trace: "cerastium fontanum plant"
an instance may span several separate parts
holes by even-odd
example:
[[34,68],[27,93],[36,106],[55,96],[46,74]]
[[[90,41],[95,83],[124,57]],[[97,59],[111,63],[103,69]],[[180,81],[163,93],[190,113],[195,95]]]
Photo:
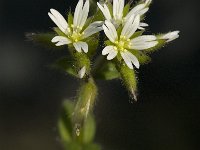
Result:
[[[164,34],[159,34],[147,35],[143,34],[148,24],[143,22],[152,0],[142,0],[133,5],[132,1],[125,4],[125,0],[101,1],[96,3],[94,0],[79,0],[79,1],[74,11],[69,11],[66,20],[56,9],[50,9],[49,16],[57,27],[53,28],[54,32],[34,34],[36,33],[28,34],[28,37],[35,41],[39,42],[51,47],[56,48],[60,47],[64,48],[68,51],[68,55],[56,61],[55,66],[60,68],[69,74],[80,79],[81,85],[78,91],[76,102],[75,104],[70,101],[65,102],[63,112],[59,120],[59,126],[60,134],[68,149],[76,149],[77,145],[81,145],[82,149],[99,149],[98,145],[92,145],[90,144],[93,138],[95,129],[94,121],[92,115],[92,111],[98,91],[95,80],[99,79],[108,80],[116,79],[120,78],[133,99],[137,102],[137,83],[135,69],[139,69],[140,65],[149,63],[151,59],[148,55],[164,46],[175,39],[179,37],[179,31],[175,31]],[[104,45],[102,49],[101,42]]]

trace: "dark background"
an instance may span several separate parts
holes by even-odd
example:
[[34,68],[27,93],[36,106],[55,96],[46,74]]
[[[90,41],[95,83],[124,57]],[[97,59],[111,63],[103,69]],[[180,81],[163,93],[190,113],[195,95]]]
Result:
[[[97,129],[96,140],[106,150],[198,150],[200,123],[200,68],[199,25],[198,8],[200,4],[198,0],[155,0],[147,16],[146,21],[150,25],[149,30],[153,33],[161,33],[176,30],[180,30],[180,38],[158,52],[153,54],[151,63],[142,67],[138,70],[139,86],[139,102],[135,104],[131,104],[127,92],[121,85],[119,80],[106,82],[102,81],[98,81],[99,89],[99,96],[96,104],[95,111],[97,123]],[[49,31],[54,25],[46,13],[53,7],[58,10],[63,14],[68,11],[70,6],[75,7],[77,1],[57,0],[21,0],[15,1],[1,0],[0,3],[0,150],[61,150],[62,148],[58,140],[58,136],[56,128],[57,120],[61,104],[63,100],[74,96],[79,85],[77,80],[69,76],[47,67],[50,64],[57,58],[66,54],[66,51],[54,51],[35,46],[27,41],[24,36],[25,32]]]

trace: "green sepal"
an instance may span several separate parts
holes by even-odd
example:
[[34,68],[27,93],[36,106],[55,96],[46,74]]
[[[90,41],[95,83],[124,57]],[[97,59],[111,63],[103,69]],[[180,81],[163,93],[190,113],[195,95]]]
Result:
[[119,37],[120,37],[123,27],[120,25],[117,29],[118,38]]
[[93,19],[93,17],[89,17],[86,21],[84,26],[82,30],[83,31],[92,23]]
[[53,30],[60,36],[64,36],[65,38],[66,34],[61,31],[58,27],[54,27]]
[[73,64],[77,71],[78,69],[78,72],[81,68],[85,66],[86,68],[86,74],[88,74],[89,76],[91,68],[90,67],[90,60],[87,54],[83,52],[77,52],[72,44],[71,44],[67,46],[69,47],[68,48],[72,57],[74,61],[74,64]]
[[[96,70],[94,76],[95,79],[110,80],[116,79],[121,77],[120,76],[120,75],[116,68],[114,63],[111,61],[107,61],[107,60],[97,69]],[[105,59],[104,57],[103,59]]]
[[136,56],[138,60],[140,63],[141,64],[148,64],[151,60],[151,59],[148,55],[141,51],[135,50],[131,50],[130,52],[135,56]]
[[130,4],[129,3],[125,5],[123,12],[123,16],[126,16],[128,13],[130,9]]
[[137,82],[136,75],[134,69],[130,69],[125,63],[116,61],[115,63],[116,63],[117,68],[120,73],[122,81],[126,88],[129,92],[130,93],[132,98],[136,101],[137,101]]
[[50,41],[55,37],[55,33],[51,33],[51,32],[49,33],[27,33],[26,36],[28,40],[32,41],[37,44],[41,45],[47,48],[60,49],[62,48],[60,47],[55,46],[55,44]]
[[155,46],[151,48],[144,50],[146,53],[150,53],[154,52],[158,50],[166,45],[166,40],[158,39],[157,42],[158,40],[158,44]]
[[104,42],[106,46],[109,46],[114,44],[109,40],[107,40]]
[[104,21],[104,19],[105,21],[104,16],[100,9],[98,8],[96,13],[94,15],[92,20],[93,22],[98,21]]
[[71,25],[73,24],[73,16],[71,12],[71,10],[68,15],[68,24]]
[[133,34],[130,38],[131,39],[133,39],[137,37],[142,35],[144,32],[144,30],[140,31],[138,31]]
[[75,68],[74,64],[75,62],[72,58],[68,57],[64,57],[62,58],[61,58],[57,60],[56,61],[56,62],[52,64],[52,67],[56,69],[60,69],[59,70],[67,72],[68,74],[74,76],[74,77],[78,77],[78,72],[77,74],[78,70]]
[[97,0],[90,0],[90,14],[92,15],[96,13],[97,9]]
[[85,41],[88,45],[88,53],[87,54],[90,58],[96,54],[96,51],[99,45],[99,34],[97,33],[87,38]]

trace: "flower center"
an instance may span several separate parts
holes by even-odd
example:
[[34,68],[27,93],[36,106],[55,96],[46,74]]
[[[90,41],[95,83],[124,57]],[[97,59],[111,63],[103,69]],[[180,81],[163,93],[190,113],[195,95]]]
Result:
[[71,34],[71,39],[75,42],[79,42],[77,41],[81,40],[81,38],[83,34],[82,34],[78,32],[73,31],[72,36]]
[[71,27],[73,31],[70,31],[70,33],[68,37],[74,42],[76,42],[80,41],[84,33],[81,33],[82,27],[77,26],[76,28],[72,23]]
[[130,43],[130,39],[125,38],[127,37],[120,36],[120,39],[116,41],[115,40],[115,45],[118,50],[123,51],[127,48],[129,48]]

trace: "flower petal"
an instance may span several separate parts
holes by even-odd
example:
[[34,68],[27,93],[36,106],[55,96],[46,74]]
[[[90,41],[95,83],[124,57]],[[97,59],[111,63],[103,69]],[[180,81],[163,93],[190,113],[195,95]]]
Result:
[[163,39],[167,40],[167,42],[173,41],[174,40],[178,38],[179,36],[180,31],[172,31],[174,32],[170,32],[161,36],[160,38],[159,36],[159,39]]
[[149,9],[148,7],[146,8],[145,8],[138,12],[137,14],[141,16],[146,13]]
[[131,45],[130,46],[131,49],[142,50],[150,48],[156,46],[158,43],[159,42],[155,40],[157,39],[156,36],[152,35],[142,35],[144,36],[140,36],[135,38],[130,41]]
[[134,64],[136,68],[140,69],[139,68],[139,65],[140,67],[138,59],[131,53],[130,52],[126,50],[127,51],[121,52],[120,52],[122,57],[127,65],[130,69],[133,69],[133,65],[131,64]]
[[102,54],[103,55],[107,55],[108,53],[107,60],[111,60],[116,57],[116,56],[118,52],[114,47],[115,46],[107,46],[103,49]]
[[115,20],[121,20],[123,15],[124,4],[124,0],[114,0],[113,3],[113,15]]
[[120,53],[126,64],[130,69],[133,69],[133,65],[132,65],[131,61],[125,52],[120,52]]
[[59,28],[63,33],[66,33],[67,32],[68,24],[66,20],[64,18],[58,11],[54,9],[50,9],[50,12],[48,14],[49,16],[52,20]]
[[51,41],[52,43],[56,43],[56,46],[66,45],[71,43],[71,40],[65,37],[61,36],[55,36]]
[[103,30],[102,25],[103,25],[103,21],[97,21],[95,22],[94,22],[87,27],[83,32],[83,36],[82,37],[83,39],[88,37],[102,30]]
[[136,6],[126,15],[125,20],[126,18],[127,22],[132,15],[137,15],[140,11],[144,9],[146,5],[144,4],[140,4]]
[[73,44],[75,48],[78,52],[82,52],[82,49],[86,54],[88,51],[88,44],[86,42],[78,41],[80,42],[73,43]]
[[132,43],[142,42],[153,41],[157,39],[156,36],[152,35],[141,35],[143,36],[139,36],[131,40]]
[[102,12],[104,16],[106,19],[107,20],[111,20],[111,18],[112,18],[109,10],[106,4],[104,4],[104,7],[100,4],[97,2],[97,4],[99,8]]
[[86,66],[82,67],[78,73],[79,78],[81,78],[81,80],[84,76],[86,72],[86,67],[84,67]]
[[125,1],[123,0],[119,0],[119,5],[118,16],[119,18],[117,19],[121,19],[123,16],[124,5]]
[[78,25],[82,28],[84,25],[87,19],[89,11],[89,0],[86,0],[85,4],[84,4],[81,14],[82,12],[81,20],[80,18],[80,23]]
[[149,4],[153,1],[151,0],[146,0],[145,3],[147,5],[151,5]]
[[105,23],[105,25],[103,25],[103,29],[106,35],[109,39],[110,41],[114,43],[118,38],[117,32],[114,25],[110,22],[106,20]]
[[117,12],[118,0],[114,0],[113,3],[113,16],[115,17],[117,14]]
[[145,30],[144,26],[145,27],[146,27],[150,26],[146,23],[141,22],[139,25],[138,29],[141,30]]
[[131,16],[134,15],[138,15],[142,16],[143,15],[149,10],[149,6],[152,1],[153,0],[146,0],[145,2],[136,6],[126,15],[125,20],[127,20],[128,21]]
[[83,0],[79,0],[79,1],[75,9],[74,17],[73,22],[73,24],[76,28],[78,26],[82,18],[82,12],[83,4]]
[[136,17],[132,16],[125,24],[122,30],[121,35],[122,36],[126,37],[127,39],[131,37],[135,32],[138,28],[139,26],[140,21],[140,17],[138,14]]

